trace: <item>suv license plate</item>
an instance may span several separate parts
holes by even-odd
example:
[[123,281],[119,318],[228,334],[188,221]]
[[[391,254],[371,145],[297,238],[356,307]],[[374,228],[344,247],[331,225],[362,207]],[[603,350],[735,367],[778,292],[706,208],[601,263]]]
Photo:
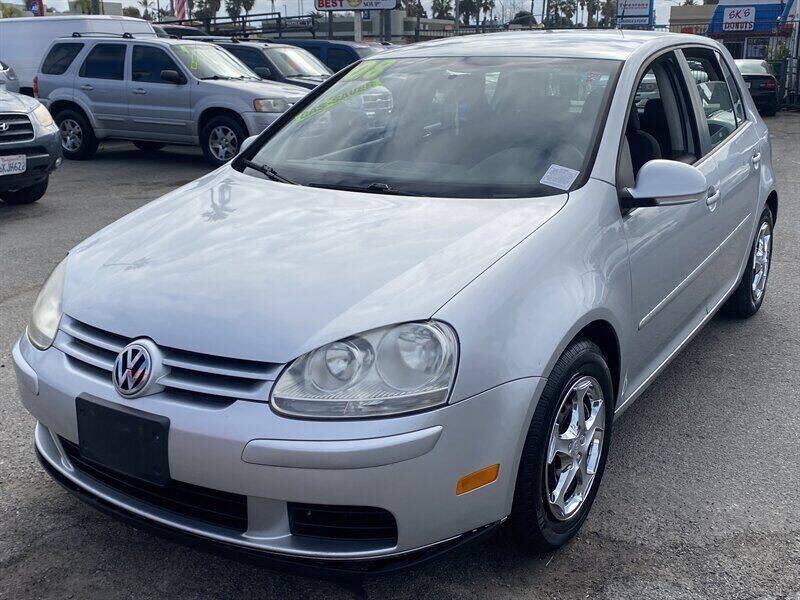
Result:
[[25,154],[20,155],[0,156],[0,176],[24,173],[27,167]]

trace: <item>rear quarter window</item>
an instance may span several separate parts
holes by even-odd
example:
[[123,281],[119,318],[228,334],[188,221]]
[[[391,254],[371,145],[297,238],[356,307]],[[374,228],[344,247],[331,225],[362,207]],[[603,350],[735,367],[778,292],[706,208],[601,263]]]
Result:
[[85,45],[81,43],[58,43],[53,46],[45,58],[41,69],[42,73],[50,75],[60,75],[66,72],[66,71]]

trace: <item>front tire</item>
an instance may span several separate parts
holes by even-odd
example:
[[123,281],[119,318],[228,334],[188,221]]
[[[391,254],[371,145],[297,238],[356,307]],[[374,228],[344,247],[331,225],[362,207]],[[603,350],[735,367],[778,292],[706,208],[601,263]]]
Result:
[[727,316],[734,318],[743,319],[751,317],[757,313],[763,302],[766,291],[771,264],[774,221],[770,208],[766,206],[761,215],[749,256],[747,265],[737,288],[723,306],[721,312]]
[[55,120],[60,129],[62,148],[64,158],[72,160],[86,160],[91,158],[97,151],[99,143],[89,122],[82,114],[74,110],[66,109],[56,114]]
[[612,378],[605,358],[597,345],[586,339],[579,339],[568,347],[554,366],[535,411],[523,449],[518,472],[509,529],[519,544],[530,551],[545,552],[557,549],[574,537],[587,517],[602,478],[612,433],[614,401]]
[[29,187],[16,190],[4,192],[0,192],[0,200],[8,204],[19,205],[30,204],[37,201],[44,196],[48,187],[49,180],[49,176],[39,182]]
[[236,156],[242,143],[246,137],[246,133],[241,123],[231,116],[222,115],[211,118],[203,128],[200,138],[202,150],[207,159],[216,166],[221,166]]

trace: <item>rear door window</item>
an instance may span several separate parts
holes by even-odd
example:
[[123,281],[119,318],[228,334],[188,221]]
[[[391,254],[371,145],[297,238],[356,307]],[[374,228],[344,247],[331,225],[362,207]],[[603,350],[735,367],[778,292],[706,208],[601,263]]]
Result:
[[64,74],[75,58],[80,52],[85,44],[81,43],[58,43],[53,46],[45,58],[42,67],[42,73],[50,75],[59,75]]
[[123,44],[98,44],[90,51],[81,68],[79,74],[82,77],[88,78],[122,80],[124,77],[124,63],[126,48],[127,46]]

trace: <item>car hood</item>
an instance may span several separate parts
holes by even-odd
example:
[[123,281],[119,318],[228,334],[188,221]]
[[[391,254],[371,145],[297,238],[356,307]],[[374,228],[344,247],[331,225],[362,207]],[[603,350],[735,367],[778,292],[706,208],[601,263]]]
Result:
[[37,100],[23,95],[10,92],[0,89],[0,112],[29,112],[38,104]]
[[250,94],[253,98],[268,97],[288,98],[298,100],[307,94],[308,90],[302,87],[294,85],[264,80],[203,80],[202,83],[207,84],[221,91],[229,91],[233,90]]
[[288,185],[255,178],[226,166],[137,210],[95,234],[70,251],[63,298],[63,312],[87,324],[131,338],[147,337],[164,346],[229,357],[282,363],[326,343],[387,324],[428,318],[490,265],[556,213],[566,203],[566,194],[535,199],[441,199],[357,193]]
[[317,77],[287,77],[286,80],[290,84],[305,88],[306,89],[312,89],[317,86],[326,81],[330,77],[326,76],[319,76]]

